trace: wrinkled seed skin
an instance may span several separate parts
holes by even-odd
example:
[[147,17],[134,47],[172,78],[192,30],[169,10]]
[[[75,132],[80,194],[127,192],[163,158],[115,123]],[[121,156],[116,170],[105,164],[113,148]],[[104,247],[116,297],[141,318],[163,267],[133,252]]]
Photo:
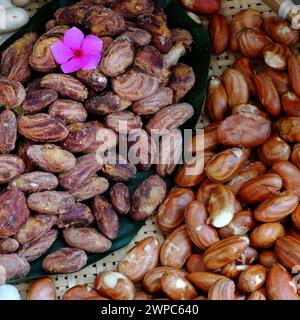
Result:
[[96,136],[96,128],[90,123],[73,123],[68,126],[69,133],[65,140],[64,139],[61,143],[61,147],[66,150],[72,153],[84,152],[83,151],[90,145],[91,141],[95,140]]
[[19,245],[18,241],[12,238],[5,238],[0,240],[0,254],[6,254],[15,252],[19,247]]
[[161,177],[165,177],[171,175],[174,171],[177,165],[180,161],[182,154],[182,148],[183,138],[180,129],[175,129],[169,132],[171,133],[161,137],[158,148],[158,153],[156,167],[156,171]]
[[121,214],[125,214],[129,213],[131,205],[131,200],[128,188],[125,184],[121,183],[116,183],[111,187],[110,191],[110,195],[111,201],[113,205],[117,212]]
[[105,120],[105,124],[116,132],[122,134],[126,134],[130,133],[131,130],[140,129],[141,129],[142,125],[142,122],[140,116],[136,115],[129,111],[120,111],[122,112],[113,113],[106,116]]
[[35,170],[35,166],[32,160],[28,157],[27,152],[27,151],[31,145],[32,146],[34,143],[33,141],[29,140],[26,139],[24,142],[22,142],[17,146],[16,151],[17,155],[23,160],[25,167],[24,173],[27,173],[32,171]]
[[39,90],[29,91],[26,96],[25,100],[22,105],[22,108],[25,113],[32,114],[40,112],[40,111],[48,106],[56,100],[58,99],[58,95],[57,92],[51,89],[41,89]]
[[50,230],[52,226],[56,223],[56,217],[54,216],[41,215],[37,215],[35,216],[30,216],[24,224],[19,228],[18,232],[14,235],[14,239],[18,241],[20,245],[23,245],[29,242],[31,242],[35,240]]
[[88,90],[80,81],[76,79],[71,76],[64,74],[59,74],[51,73],[53,74],[48,74],[42,78],[40,83],[41,87],[48,89],[52,89],[56,91],[61,95],[68,98],[78,101],[83,101],[87,98],[88,94]]
[[33,241],[22,246],[19,251],[18,254],[23,257],[29,262],[33,261],[44,255],[52,245],[58,237],[58,232],[56,229],[52,229],[47,232],[41,235],[40,237]]
[[8,78],[6,79],[17,81],[22,83],[26,81],[30,78],[31,74],[31,70],[29,64],[29,59],[33,49],[34,45],[38,38],[36,34],[32,32],[29,32],[9,46],[6,50],[3,51],[2,56],[0,67],[0,72],[1,76]]
[[69,193],[75,197],[76,201],[83,201],[92,198],[97,195],[99,195],[105,192],[109,187],[109,183],[107,179],[103,177],[94,176],[89,179],[82,185],[78,188],[69,190]]
[[101,91],[105,89],[108,83],[108,78],[104,75],[97,69],[87,70],[79,69],[76,74],[78,79],[84,84],[88,87],[92,89],[97,92],[97,91]]
[[131,101],[135,101],[140,100],[149,96],[155,93],[159,86],[159,79],[156,78],[147,74],[142,71],[135,69],[128,69],[126,72],[118,76],[112,80],[112,86],[117,95],[124,99]]
[[287,73],[283,71],[279,71],[271,68],[267,66],[264,67],[266,68],[262,69],[271,77],[274,84],[279,94],[282,95],[289,91],[290,91],[290,86],[289,82],[288,75]]
[[0,114],[0,153],[4,154],[7,153],[11,152],[15,147],[16,142],[17,138],[17,122],[15,114],[11,111],[7,109]]
[[100,95],[97,95],[85,103],[85,107],[89,112],[89,113],[97,115],[108,115],[114,113],[119,112],[127,108],[131,103],[131,102],[120,98],[119,96],[114,93],[109,91],[104,93]]
[[24,88],[21,83],[3,78],[0,78],[0,105],[3,105],[9,109],[12,109],[22,104],[25,99],[26,95],[25,89]]
[[161,9],[155,9],[152,14],[142,14],[138,16],[137,21],[138,25],[143,29],[147,31],[151,34],[153,43],[156,48],[162,53],[167,53],[171,48],[173,44],[172,35],[170,30],[167,25],[165,16]]
[[249,90],[248,85],[246,79],[243,74],[239,71],[235,69],[228,69],[224,71],[223,75],[223,79],[226,91],[227,91],[228,99],[229,106],[232,108],[238,105],[243,104],[247,104],[249,101]]
[[138,68],[142,70],[148,74],[155,77],[159,78],[162,83],[166,83],[169,76],[169,70],[166,62],[163,56],[155,47],[149,45],[139,48],[135,53],[134,61],[133,63],[134,67]]
[[86,227],[90,225],[94,222],[94,217],[92,213],[90,208],[84,204],[80,203],[74,203],[76,204],[69,209],[60,213],[57,222],[57,226],[60,228],[67,228],[72,226],[79,227]]
[[50,116],[58,118],[68,125],[73,123],[80,122],[85,122],[87,118],[87,112],[84,107],[81,103],[76,101],[64,99],[58,99],[52,103],[49,108],[48,113]]
[[33,48],[32,53],[29,60],[30,66],[37,71],[45,73],[54,71],[57,67],[57,64],[51,52],[51,46],[56,42],[63,39],[63,35],[69,28],[65,26],[56,26],[40,37],[35,44]]
[[58,185],[58,181],[57,177],[53,174],[40,171],[34,171],[32,172],[26,173],[19,176],[10,181],[8,186],[8,190],[18,190],[22,191],[26,193],[31,193],[55,189]]
[[280,115],[281,111],[281,103],[280,98],[275,85],[273,82],[271,77],[265,72],[261,72],[256,75],[255,79],[255,83],[257,88],[258,97],[261,102],[263,106],[263,109],[272,117],[277,117]]
[[161,204],[164,199],[166,195],[166,183],[157,175],[151,175],[140,184],[135,191],[132,198],[132,204],[130,214],[132,218],[136,221],[141,221],[145,220],[154,213],[157,207]]
[[16,234],[19,229],[21,225],[25,223],[29,216],[29,212],[24,194],[20,191],[8,191],[0,195],[0,237],[5,238],[10,236]]
[[111,204],[104,197],[100,196],[96,196],[93,201],[92,207],[98,228],[103,235],[112,240],[116,238],[119,230],[119,221],[118,217]]
[[139,47],[147,45],[151,42],[151,34],[146,31],[142,29],[134,27],[130,27],[130,25],[125,32],[123,34],[130,38],[133,43],[134,43],[135,47]]
[[83,3],[76,3],[74,4],[66,7],[62,7],[56,10],[55,14],[54,12],[54,17],[58,24],[61,25],[70,25],[70,26],[83,24],[83,21],[84,15],[88,7],[88,5]]
[[58,146],[51,144],[46,143],[42,145],[31,145],[27,150],[27,156],[37,165],[42,169],[48,172],[58,173],[71,170],[75,166],[76,162],[74,155]]
[[115,181],[119,181],[124,182],[129,181],[134,178],[137,172],[136,166],[128,162],[126,164],[124,157],[123,159],[120,155],[116,155],[116,161],[113,162],[113,161],[108,157],[106,162],[103,164],[102,171],[105,176],[109,179]]
[[109,47],[105,51],[102,57],[100,67],[101,72],[106,76],[115,77],[122,73],[132,64],[134,57],[134,49],[133,44],[129,37],[123,35],[113,40]]
[[75,203],[75,198],[68,193],[61,191],[44,191],[30,194],[27,200],[27,204],[30,209],[39,213],[46,214],[58,214],[72,208]]
[[173,90],[174,94],[174,102],[177,103],[191,90],[194,85],[195,81],[195,75],[193,69],[187,65],[180,63],[178,63],[178,64],[171,68],[171,71],[170,78],[168,86]]
[[160,110],[161,109],[167,106],[172,104],[173,98],[173,90],[167,87],[161,87],[158,91],[153,94],[152,95],[140,100],[134,102],[131,107],[131,110],[135,113],[139,115],[149,115],[154,114]]
[[7,281],[18,278],[24,277],[29,273],[30,267],[29,263],[22,257],[17,254],[13,253],[9,254],[0,254],[0,265],[5,271],[5,281]]
[[157,152],[157,148],[155,140],[143,129],[138,129],[131,131],[127,138],[128,144],[128,153],[127,153],[129,160],[136,164],[137,168],[144,171],[149,169],[154,162]]
[[76,159],[76,163],[74,167],[69,170],[60,173],[59,178],[59,182],[62,187],[69,190],[72,189],[77,188],[83,185],[88,179],[96,174],[101,168],[102,164],[98,162],[97,156],[94,154],[87,154]]
[[43,267],[44,271],[51,273],[70,273],[78,271],[86,265],[87,261],[87,256],[85,252],[81,249],[69,248],[62,248],[46,256],[43,262]]
[[257,96],[257,90],[254,81],[255,72],[254,63],[249,59],[243,56],[237,59],[236,59],[233,65],[233,68],[239,71],[243,74],[248,85],[249,90],[250,94],[253,98]]
[[166,135],[170,131],[179,127],[185,122],[192,117],[194,113],[194,109],[190,104],[186,103],[181,103],[169,106],[168,106],[158,111],[149,121],[146,126],[146,128],[149,133],[153,133],[161,135]]
[[115,36],[121,33],[125,30],[125,21],[122,15],[119,14],[108,8],[98,6],[94,5],[96,6],[91,6],[86,10],[84,18],[84,24],[86,28],[90,30],[91,33],[99,37],[104,36]]
[[239,12],[234,16],[231,24],[231,28],[230,49],[235,52],[239,50],[238,38],[238,34],[242,29],[247,28],[260,28],[262,24],[263,21],[261,13],[257,10],[250,8],[248,9],[244,9]]
[[95,229],[91,228],[76,228],[72,227],[64,230],[63,232],[63,236],[68,245],[72,247],[81,249],[87,252],[96,253],[102,253],[110,249],[112,244],[110,240],[105,237]]
[[244,56],[245,56],[251,59],[257,59],[262,57],[264,48],[272,44],[272,40],[262,31],[258,29],[242,29],[238,35],[238,40],[239,46]]
[[137,17],[142,14],[150,14],[153,12],[154,8],[154,2],[151,0],[135,0],[131,1],[122,0],[118,2],[113,6],[113,10],[121,14],[127,19],[133,18]]
[[69,132],[68,128],[65,125],[60,119],[51,117],[47,114],[43,113],[40,113],[30,116],[21,115],[18,119],[18,130],[20,134],[31,140],[38,142],[55,142],[63,140],[66,138]]
[[118,136],[116,132],[111,129],[106,127],[105,125],[98,121],[91,121],[91,122],[94,126],[95,127],[97,132],[96,135],[96,139],[93,141],[91,143],[87,149],[85,149],[83,153],[87,154],[90,153],[96,153],[100,154],[116,146],[118,142]]

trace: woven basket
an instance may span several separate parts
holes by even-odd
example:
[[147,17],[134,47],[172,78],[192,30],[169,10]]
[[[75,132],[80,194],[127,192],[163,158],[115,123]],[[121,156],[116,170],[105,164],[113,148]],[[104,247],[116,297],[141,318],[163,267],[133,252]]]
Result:
[[[148,236],[155,235],[163,242],[163,234],[159,231],[155,221],[156,217],[151,217],[146,222],[145,226],[142,227],[136,236],[129,245],[115,252],[94,264],[83,269],[77,273],[56,275],[52,276],[56,284],[57,292],[57,297],[59,300],[67,289],[78,284],[86,284],[92,286],[95,276],[100,272],[104,270],[114,270],[117,264],[125,255],[129,248],[130,248],[136,243]],[[223,0],[222,13],[227,16],[230,22],[232,16],[242,9],[250,8],[250,7],[258,10],[263,13],[264,16],[268,16],[274,14],[270,8],[265,5],[262,1],[256,0]],[[211,75],[221,75],[225,69],[231,66],[235,59],[235,54],[225,52],[224,54],[218,57],[212,56],[210,72]],[[47,0],[36,0],[26,8],[32,16],[40,6],[47,2]],[[22,299],[26,299],[27,291],[30,286],[31,282],[27,282],[16,285],[21,293]],[[206,122],[204,114],[199,120],[198,125],[199,128],[203,127]],[[204,19],[203,23],[207,22]]]

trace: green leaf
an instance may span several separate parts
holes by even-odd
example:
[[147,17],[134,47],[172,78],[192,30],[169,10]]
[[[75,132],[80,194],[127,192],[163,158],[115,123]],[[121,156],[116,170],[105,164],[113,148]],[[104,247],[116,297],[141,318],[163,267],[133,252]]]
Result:
[[[205,28],[200,24],[198,24],[190,18],[176,0],[158,0],[159,5],[164,8],[168,18],[168,24],[172,27],[184,28],[190,31],[194,39],[191,51],[182,60],[193,68],[196,76],[196,81],[193,88],[183,100],[193,105],[195,113],[192,119],[185,124],[182,128],[194,128],[199,117],[204,99],[209,68],[211,47],[209,37]],[[69,5],[75,2],[71,0],[53,0],[52,2],[45,5],[35,14],[28,24],[9,39],[0,47],[0,51],[2,51],[17,39],[29,31],[33,31],[40,35],[44,34],[44,30],[45,23],[53,17],[53,14],[57,8]],[[92,264],[113,252],[127,245],[135,236],[144,223],[132,221],[129,217],[120,216],[120,229],[117,239],[113,241],[113,245],[110,250],[102,254],[88,254],[88,265]],[[37,260],[31,263],[31,269],[28,275],[23,278],[14,280],[9,283],[18,283],[31,280],[45,275],[42,266],[43,256]],[[156,171],[152,168],[145,172],[138,172],[134,180],[128,184],[131,193],[133,193],[137,186],[149,176]],[[66,245],[61,236],[52,246],[47,253],[53,252]],[[166,179],[165,178],[169,191],[174,184],[174,175]]]

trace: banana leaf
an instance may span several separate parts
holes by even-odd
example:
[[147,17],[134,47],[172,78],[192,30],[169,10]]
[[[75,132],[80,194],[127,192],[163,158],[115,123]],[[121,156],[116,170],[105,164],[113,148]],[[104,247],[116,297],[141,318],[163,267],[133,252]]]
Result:
[[[196,76],[195,84],[183,101],[189,102],[194,107],[195,115],[186,124],[182,126],[182,129],[188,128],[193,129],[196,124],[200,114],[206,91],[206,86],[210,62],[211,48],[210,40],[207,32],[203,25],[197,23],[189,17],[176,0],[159,0],[158,5],[165,9],[168,19],[168,25],[171,27],[184,28],[190,31],[194,39],[192,46],[192,50],[181,60],[192,67]],[[46,4],[41,8],[37,12],[31,19],[28,24],[21,29],[5,42],[0,48],[0,52],[29,31],[35,32],[41,36],[45,31],[45,23],[51,19],[55,11],[60,7],[69,5],[77,1],[69,0],[54,0]],[[110,250],[102,254],[88,254],[88,260],[87,265],[92,264],[103,258],[109,254],[127,245],[135,236],[144,223],[142,222],[136,222],[125,216],[120,216],[120,227],[117,239],[113,241],[113,244]],[[31,280],[46,275],[42,268],[42,263],[44,256],[31,263],[31,268],[29,274],[25,277],[10,281],[10,283],[18,283]],[[155,169],[151,169],[145,172],[138,172],[135,178],[128,185],[131,193],[133,193],[136,187],[151,174],[155,173]],[[61,235],[48,251],[47,254],[66,246]],[[169,190],[174,186],[174,176],[165,179]]]

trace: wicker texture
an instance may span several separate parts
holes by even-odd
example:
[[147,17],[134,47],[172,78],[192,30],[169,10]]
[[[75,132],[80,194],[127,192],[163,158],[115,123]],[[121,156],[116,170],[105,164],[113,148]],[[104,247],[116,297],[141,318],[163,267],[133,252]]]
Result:
[[[136,236],[127,247],[121,249],[92,265],[87,267],[76,273],[56,275],[52,276],[55,281],[57,288],[57,298],[60,299],[65,291],[69,288],[79,284],[87,284],[92,286],[95,276],[100,272],[104,270],[114,270],[117,264],[124,256],[129,248],[131,248],[134,244],[148,236],[153,235],[158,236],[160,240],[163,240],[163,234],[159,231],[155,221],[155,217],[151,217],[146,222],[145,226],[142,227]],[[259,0],[223,0],[222,13],[228,16],[228,20],[230,21],[232,16],[242,9],[245,9],[250,7],[259,10],[265,16],[272,14],[272,10]],[[231,66],[235,59],[235,54],[225,52],[222,56],[218,57],[212,56],[210,75],[221,75],[225,69]],[[32,15],[38,7],[48,1],[45,0],[36,1],[27,7]],[[26,298],[27,291],[31,282],[16,285],[21,292],[22,298]],[[206,122],[203,116],[199,121],[198,126],[203,128],[203,122]],[[205,18],[203,22],[205,25]]]

